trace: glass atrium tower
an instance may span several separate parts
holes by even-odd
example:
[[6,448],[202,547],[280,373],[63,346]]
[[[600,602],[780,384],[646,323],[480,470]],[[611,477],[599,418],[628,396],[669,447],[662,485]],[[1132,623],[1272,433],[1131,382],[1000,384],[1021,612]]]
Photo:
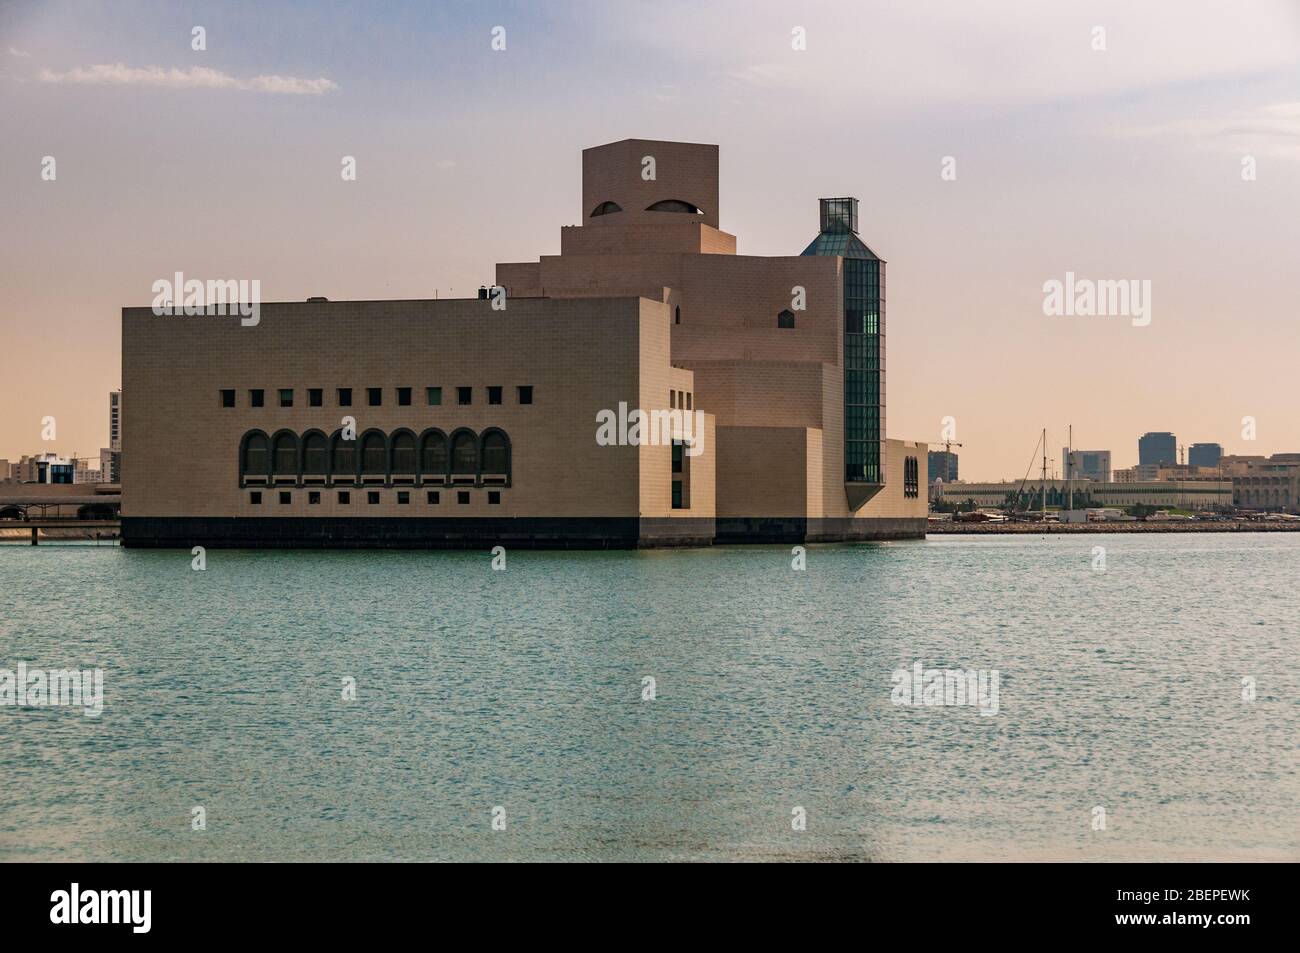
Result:
[[850,197],[820,199],[820,233],[801,254],[835,256],[843,258],[842,287],[844,322],[844,441],[845,481],[851,508],[856,509],[877,493],[883,484],[885,417],[884,397],[885,263],[858,238],[858,199]]

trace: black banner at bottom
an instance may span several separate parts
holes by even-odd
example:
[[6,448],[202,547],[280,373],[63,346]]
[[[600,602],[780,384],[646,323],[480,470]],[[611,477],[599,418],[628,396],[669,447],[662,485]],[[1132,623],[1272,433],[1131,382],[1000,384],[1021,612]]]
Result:
[[863,935],[884,935],[898,930],[945,945],[959,938],[1124,937],[1231,944],[1292,934],[1295,924],[1290,865],[1179,864],[1175,865],[970,864],[861,866],[831,874],[773,875],[701,869],[665,871],[656,864],[605,870],[597,887],[586,880],[592,872],[576,864],[541,874],[529,865],[438,867],[431,865],[228,865],[224,864],[130,865],[9,865],[1,870],[6,941],[36,934],[67,934],[73,941],[179,939],[342,939],[408,935],[424,926],[480,923],[495,934],[506,921],[541,936],[592,932],[606,925],[641,935],[689,924],[694,934],[718,931],[730,937],[767,934],[774,926],[848,927]]

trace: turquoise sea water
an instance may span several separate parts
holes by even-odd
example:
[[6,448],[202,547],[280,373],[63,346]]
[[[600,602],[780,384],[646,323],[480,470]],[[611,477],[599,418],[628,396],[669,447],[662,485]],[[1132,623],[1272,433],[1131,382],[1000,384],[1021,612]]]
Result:
[[[0,708],[0,860],[295,860],[1044,859],[1101,860],[1300,859],[1300,535],[944,537],[922,542],[807,547],[807,571],[792,572],[789,546],[637,552],[509,552],[506,571],[492,571],[489,553],[208,551],[207,571],[193,572],[189,554],[88,546],[0,546],[0,667],[103,668],[105,709],[97,720],[70,708]],[[890,673],[920,660],[928,667],[999,670],[999,711],[894,705]],[[356,701],[342,700],[342,678],[356,678]],[[206,810],[206,831],[191,830],[193,807]],[[805,809],[807,830],[791,830],[794,808]],[[505,830],[492,830],[493,807],[505,808]],[[1106,571],[1093,569],[1096,545],[1105,545]],[[643,701],[643,677],[655,678],[656,698]],[[1244,677],[1255,679],[1255,700],[1242,700]],[[1106,809],[1106,830],[1093,830],[1096,806]]]

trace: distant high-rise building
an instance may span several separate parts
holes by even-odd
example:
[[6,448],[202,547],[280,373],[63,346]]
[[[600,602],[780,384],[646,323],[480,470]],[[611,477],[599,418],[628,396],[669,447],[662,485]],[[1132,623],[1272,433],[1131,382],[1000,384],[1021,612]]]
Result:
[[1177,458],[1177,441],[1175,435],[1169,432],[1148,432],[1139,439],[1139,465],[1170,464],[1175,464],[1179,462]]
[[122,390],[110,391],[110,414],[109,425],[110,449],[117,452],[121,452],[121,428]]
[[77,484],[89,484],[102,482],[100,470],[92,466],[93,458],[74,457],[72,461],[74,466],[73,477],[73,482]]
[[24,455],[15,469],[16,481],[24,483],[53,484],[71,484],[75,482],[75,461],[65,459],[54,452],[45,452],[34,455]]
[[1111,478],[1111,452],[1107,450],[1091,451],[1062,449],[1062,458],[1064,465],[1063,479],[1085,479],[1097,482],[1109,482]]
[[958,455],[950,451],[928,451],[928,483],[932,484],[940,480],[947,484],[958,480]]
[[1189,449],[1187,463],[1192,466],[1217,467],[1223,455],[1223,447],[1217,443],[1194,443]]

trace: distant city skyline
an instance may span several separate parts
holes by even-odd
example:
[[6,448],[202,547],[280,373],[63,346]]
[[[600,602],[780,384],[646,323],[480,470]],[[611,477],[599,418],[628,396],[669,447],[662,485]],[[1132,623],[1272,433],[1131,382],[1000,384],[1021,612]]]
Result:
[[[0,150],[6,227],[0,234],[0,331],[9,360],[0,394],[0,459],[50,451],[91,456],[107,445],[104,395],[120,385],[120,306],[149,304],[153,281],[172,274],[260,279],[264,300],[472,297],[497,263],[558,252],[554,223],[580,221],[574,187],[536,193],[539,181],[577,181],[574,150],[631,135],[720,143],[722,228],[742,236],[741,255],[797,255],[815,228],[816,197],[861,195],[861,237],[889,264],[888,435],[941,442],[944,417],[954,417],[963,480],[1019,478],[1045,425],[1056,449],[1073,423],[1075,447],[1110,449],[1116,470],[1135,465],[1142,433],[1169,429],[1184,444],[1218,442],[1226,455],[1300,451],[1300,423],[1291,392],[1300,218],[1300,11],[1293,3],[1259,0],[1230,18],[1212,3],[1094,4],[1063,11],[1028,2],[865,5],[756,3],[699,6],[670,0],[652,8],[580,3],[566,6],[323,8],[299,2],[254,9],[183,5],[41,3],[0,9],[0,106],[8,119]],[[1045,315],[1044,284],[1066,278],[1150,282],[1148,326],[1121,316]],[[57,440],[40,440],[44,417],[57,418]],[[356,180],[340,180],[340,162],[354,156]],[[492,50],[494,27],[505,27],[506,49]],[[205,50],[191,49],[194,26],[204,27]],[[57,161],[57,178],[41,178],[46,156]],[[1242,439],[1244,416],[1255,419],[1255,440]],[[806,50],[791,47],[795,27],[805,30]]]

